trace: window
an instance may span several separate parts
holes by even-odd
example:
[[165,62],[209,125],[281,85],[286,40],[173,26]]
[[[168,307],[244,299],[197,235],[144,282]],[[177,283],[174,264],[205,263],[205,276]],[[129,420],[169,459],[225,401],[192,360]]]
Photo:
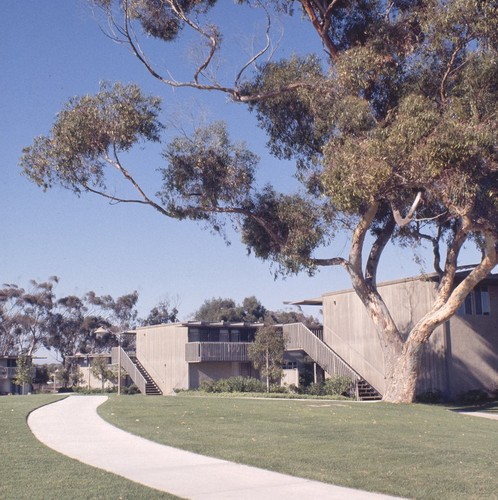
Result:
[[200,333],[198,328],[190,328],[188,334],[188,341],[191,342],[199,342],[200,338]]
[[283,369],[296,369],[297,367],[297,362],[295,361],[285,361],[282,366]]
[[490,315],[490,303],[488,287],[486,286],[480,286],[473,290],[466,298],[459,308],[456,314],[463,315]]
[[220,342],[229,342],[230,340],[229,330],[227,329],[220,329],[219,338]]

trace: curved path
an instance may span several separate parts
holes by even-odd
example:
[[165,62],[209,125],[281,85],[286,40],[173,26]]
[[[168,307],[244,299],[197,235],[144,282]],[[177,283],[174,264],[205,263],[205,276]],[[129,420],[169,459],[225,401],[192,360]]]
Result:
[[106,396],[73,396],[35,410],[28,418],[28,424],[35,436],[48,447],[77,460],[119,475],[141,484],[185,498],[200,500],[246,499],[271,500],[287,499],[293,497],[299,498],[355,500],[391,498],[383,495],[345,488],[286,475],[200,455],[155,443],[123,431],[104,421],[96,412],[97,407],[107,400]]

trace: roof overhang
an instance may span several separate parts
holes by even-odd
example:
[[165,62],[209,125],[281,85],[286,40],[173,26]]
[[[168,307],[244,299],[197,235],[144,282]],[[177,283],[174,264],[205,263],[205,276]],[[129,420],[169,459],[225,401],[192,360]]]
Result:
[[258,322],[257,323],[251,322],[226,322],[222,321],[218,322],[198,321],[189,321],[181,323],[182,326],[193,327],[198,327],[227,328],[256,328],[264,326],[264,323]]
[[287,301],[283,304],[300,306],[302,305],[317,306],[322,306],[323,304],[323,300],[320,296],[320,298],[316,298],[304,299],[296,301]]

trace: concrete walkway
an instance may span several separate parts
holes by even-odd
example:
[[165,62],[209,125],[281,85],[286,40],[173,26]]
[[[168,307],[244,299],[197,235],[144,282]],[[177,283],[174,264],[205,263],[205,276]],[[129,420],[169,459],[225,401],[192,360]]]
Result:
[[479,417],[488,419],[497,420],[498,420],[498,414],[494,414],[490,413],[475,411],[466,411],[456,410],[457,413],[464,415]]
[[36,437],[47,446],[59,452],[82,462],[119,475],[141,484],[185,498],[196,500],[252,499],[263,500],[274,500],[295,498],[355,500],[393,498],[285,475],[209,457],[203,456],[155,443],[123,431],[101,419],[96,412],[97,407],[106,401],[106,396],[73,396],[38,409],[29,415],[28,424]]

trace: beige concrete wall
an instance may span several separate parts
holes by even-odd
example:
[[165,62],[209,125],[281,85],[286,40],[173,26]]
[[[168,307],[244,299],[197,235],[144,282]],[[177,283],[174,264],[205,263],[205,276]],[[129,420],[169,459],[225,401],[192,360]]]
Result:
[[[79,384],[80,387],[88,387],[92,389],[102,389],[102,381],[96,377],[91,373],[91,368],[82,366],[80,366],[79,371],[82,376],[81,382]],[[113,383],[107,380],[104,384],[104,388],[110,388],[115,387]]]
[[164,394],[170,394],[176,389],[187,389],[189,385],[189,379],[188,364],[185,360],[185,345],[188,341],[188,331],[187,327],[175,324],[169,324],[141,328],[137,329],[136,342],[136,353],[139,360],[152,377]]
[[190,363],[189,368],[190,389],[197,389],[203,381],[210,381],[223,379],[237,376],[252,377],[258,376],[257,374],[251,367],[250,363],[244,362],[202,362],[198,363]]
[[[364,378],[382,394],[385,389],[385,364],[380,342],[377,332],[373,323],[360,300],[353,291],[347,291],[328,294],[323,297],[324,331],[324,341],[333,349]],[[411,329],[427,310],[434,296],[435,286],[434,282],[414,281],[401,281],[379,286],[379,291],[403,335],[407,335]],[[444,377],[444,371],[439,358],[444,350],[444,331],[441,326],[434,334],[431,342],[435,346],[425,355],[426,359],[424,363],[432,372],[423,378],[423,385],[427,384],[432,385],[432,380],[435,375],[438,380]],[[434,349],[438,355],[433,355]]]
[[299,371],[296,367],[291,369],[284,369],[283,371],[283,375],[281,383],[281,385],[286,386],[294,385],[299,388]]
[[449,323],[450,339],[448,349],[451,354],[451,359],[448,367],[450,376],[450,388],[453,396],[457,397],[460,393],[475,389],[481,389],[491,391],[498,389],[498,286],[489,286],[490,306],[490,315],[470,315],[454,316]]

